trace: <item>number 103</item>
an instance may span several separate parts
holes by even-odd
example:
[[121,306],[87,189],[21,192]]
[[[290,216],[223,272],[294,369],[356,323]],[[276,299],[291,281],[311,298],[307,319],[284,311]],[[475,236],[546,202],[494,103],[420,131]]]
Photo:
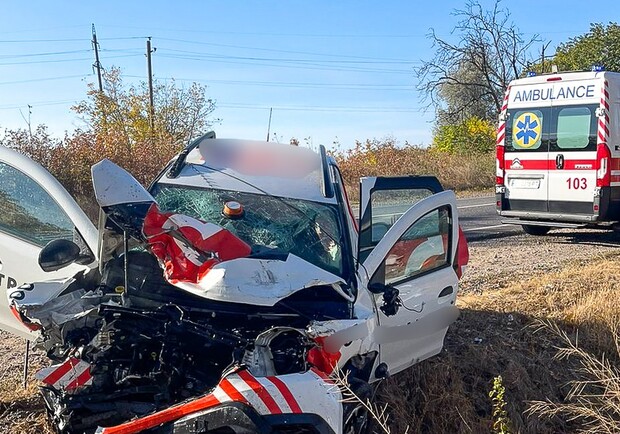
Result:
[[566,181],[569,191],[571,189],[575,190],[580,189],[587,189],[587,179],[585,178],[567,178]]

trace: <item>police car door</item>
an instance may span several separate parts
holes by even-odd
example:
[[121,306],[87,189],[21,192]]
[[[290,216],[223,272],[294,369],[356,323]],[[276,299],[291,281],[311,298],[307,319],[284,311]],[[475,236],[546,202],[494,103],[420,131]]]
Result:
[[13,316],[8,307],[8,295],[22,283],[69,277],[84,269],[84,265],[73,264],[60,270],[48,273],[43,271],[38,264],[39,252],[49,241],[60,238],[72,240],[81,246],[83,254],[92,255],[93,265],[98,241],[97,230],[77,204],[55,178],[39,165],[28,158],[3,146],[0,146],[0,328],[28,339],[32,334]]
[[566,81],[554,81],[553,90],[554,99],[552,105],[549,150],[548,212],[558,214],[594,214],[593,205],[596,183],[597,131],[598,120],[596,113],[600,98],[600,82],[594,80]]
[[390,373],[395,373],[441,351],[448,326],[456,319],[458,311],[454,305],[457,290],[458,278],[453,267],[458,239],[458,217],[454,192],[444,191],[435,177],[402,177],[397,178],[362,178],[360,212],[360,257],[364,261],[358,272],[368,279],[367,286],[373,297],[378,324],[373,337],[380,346],[380,361],[387,363]]
[[511,90],[506,122],[505,157],[505,178],[507,209],[513,211],[539,213],[548,213],[548,197],[549,157],[548,153],[551,104],[548,94],[551,86],[547,84],[529,84],[525,86],[516,86]]

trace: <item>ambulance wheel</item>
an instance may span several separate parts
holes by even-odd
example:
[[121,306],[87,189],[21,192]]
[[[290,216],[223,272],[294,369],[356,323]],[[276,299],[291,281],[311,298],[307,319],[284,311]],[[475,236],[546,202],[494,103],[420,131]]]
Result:
[[524,232],[530,235],[540,236],[545,235],[549,232],[551,228],[547,226],[527,225],[522,225]]

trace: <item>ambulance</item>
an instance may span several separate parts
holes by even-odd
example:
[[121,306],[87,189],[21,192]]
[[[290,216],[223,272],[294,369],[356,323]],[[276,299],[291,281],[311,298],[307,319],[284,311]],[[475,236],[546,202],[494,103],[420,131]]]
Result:
[[596,227],[617,228],[620,217],[620,73],[608,72],[595,66],[591,71],[533,75],[512,81],[506,91],[499,119],[496,160],[496,197],[497,211],[504,223],[521,225],[527,234],[544,235],[553,227]]

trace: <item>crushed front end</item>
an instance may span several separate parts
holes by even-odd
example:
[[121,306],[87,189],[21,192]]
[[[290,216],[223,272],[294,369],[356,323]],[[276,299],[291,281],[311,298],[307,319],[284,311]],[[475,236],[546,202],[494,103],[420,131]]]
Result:
[[[339,362],[338,348],[327,350],[322,343],[331,332],[360,322],[352,318],[352,293],[343,279],[299,256],[271,246],[250,244],[221,226],[180,214],[161,211],[151,196],[126,199],[102,205],[100,267],[63,281],[30,284],[11,294],[12,311],[24,324],[40,333],[35,346],[44,351],[54,364],[36,373],[52,424],[59,433],[208,433],[213,432],[342,433],[344,409],[339,389],[327,376]],[[320,240],[321,228],[313,221],[305,227],[293,228],[297,237],[312,233],[328,261],[334,262],[333,243]],[[106,164],[106,172],[117,169]],[[321,325],[329,322],[328,332]]]

